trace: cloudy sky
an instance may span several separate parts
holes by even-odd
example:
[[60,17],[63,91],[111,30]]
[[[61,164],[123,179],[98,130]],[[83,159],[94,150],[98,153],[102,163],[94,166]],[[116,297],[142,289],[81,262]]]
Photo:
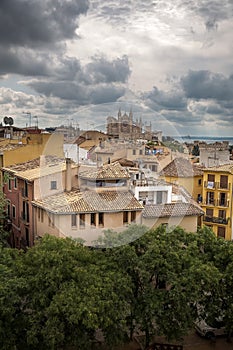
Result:
[[31,113],[31,124],[36,123],[37,117],[40,127],[74,124],[78,123],[83,128],[104,129],[107,115],[116,116],[119,108],[127,112],[132,108],[135,118],[142,117],[145,123],[152,122],[153,128],[161,130],[166,134],[224,136],[233,136],[233,0],[227,0],[66,0],[0,0],[0,117],[12,116],[17,126],[29,125],[30,119],[27,113]]

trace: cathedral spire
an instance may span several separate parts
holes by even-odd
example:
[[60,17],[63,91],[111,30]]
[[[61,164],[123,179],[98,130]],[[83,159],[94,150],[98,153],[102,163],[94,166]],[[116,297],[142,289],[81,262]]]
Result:
[[121,108],[119,108],[118,114],[118,118],[122,117],[121,116]]

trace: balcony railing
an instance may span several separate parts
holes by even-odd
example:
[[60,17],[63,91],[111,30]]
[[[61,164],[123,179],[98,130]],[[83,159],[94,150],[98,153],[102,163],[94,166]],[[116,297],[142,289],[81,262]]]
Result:
[[204,216],[203,221],[207,222],[211,222],[214,223],[227,225],[228,223],[228,219],[220,217],[208,216]]
[[231,184],[229,183],[220,183],[222,182],[219,183],[218,181],[217,185],[217,189],[224,190],[230,190],[231,186]]
[[202,205],[212,206],[223,207],[229,207],[229,200],[218,200],[220,199],[216,200],[215,199],[213,200],[204,200],[202,201]]
[[208,189],[216,189],[217,187],[217,182],[207,181],[204,182],[204,187]]
[[213,182],[209,181],[205,181],[204,183],[204,187],[211,190],[211,189],[215,190],[213,189],[226,190],[230,190],[231,186],[231,184],[229,183]]
[[214,198],[214,200],[203,200],[202,203],[203,205],[214,206],[215,206],[217,202]]
[[217,200],[216,206],[225,207],[229,207],[229,200]]

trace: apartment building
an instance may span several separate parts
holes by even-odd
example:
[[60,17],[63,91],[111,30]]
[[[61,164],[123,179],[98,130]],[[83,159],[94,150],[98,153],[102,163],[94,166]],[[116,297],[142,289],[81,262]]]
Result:
[[182,158],[180,157],[173,160],[166,166],[163,169],[160,173],[160,177],[166,181],[175,184],[182,186],[188,191],[197,202],[201,202],[203,195],[202,196],[203,184],[203,171],[204,167],[196,164],[191,163],[188,159]]
[[[35,240],[35,214],[32,202],[37,199],[47,197],[53,194],[57,194],[67,190],[71,190],[71,183],[77,186],[78,181],[76,176],[77,172],[77,165],[71,164],[63,159],[51,156],[42,156],[42,157],[20,164],[2,168],[3,180],[3,189],[7,202],[7,216],[11,223],[11,246],[18,248],[23,248],[33,245]],[[66,171],[69,166],[70,170]]]
[[203,176],[203,200],[201,205],[205,213],[203,220],[203,224],[212,228],[216,236],[224,238],[227,240],[233,240],[233,229],[232,225],[233,213],[233,198],[232,200],[233,192],[233,164],[227,164],[225,165],[216,166],[204,169]]

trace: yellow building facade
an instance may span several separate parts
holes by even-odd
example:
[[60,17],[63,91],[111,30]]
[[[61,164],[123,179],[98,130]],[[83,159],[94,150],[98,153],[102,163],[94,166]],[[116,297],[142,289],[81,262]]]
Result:
[[191,194],[195,201],[199,203],[203,195],[202,193],[203,187],[203,167],[192,163],[188,159],[182,158],[176,158],[168,164],[160,173],[160,178],[163,178],[167,182],[175,184],[182,186]]
[[233,202],[232,198],[233,192],[233,164],[227,164],[216,167],[206,168],[203,173],[203,200],[201,206],[205,213],[203,219],[203,224],[211,228],[217,237],[221,237],[227,240],[233,240],[233,229],[232,225],[233,215]]

